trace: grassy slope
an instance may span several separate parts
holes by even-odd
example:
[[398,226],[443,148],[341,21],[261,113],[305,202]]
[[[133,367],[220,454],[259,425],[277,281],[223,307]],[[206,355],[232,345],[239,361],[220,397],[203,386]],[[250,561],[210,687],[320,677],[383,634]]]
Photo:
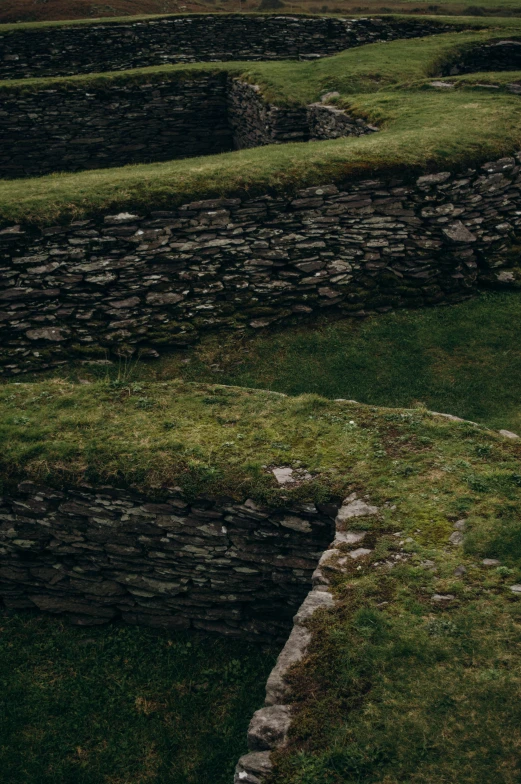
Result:
[[[417,410],[394,410],[327,401],[315,396],[288,398],[262,392],[171,383],[142,385],[102,383],[78,386],[56,381],[33,384],[7,384],[0,389],[4,476],[22,467],[27,474],[74,482],[83,476],[124,480],[155,488],[163,482],[180,481],[189,490],[225,490],[264,498],[281,496],[264,465],[302,465],[317,475],[299,497],[313,498],[355,490],[365,493],[383,509],[379,521],[362,522],[369,530],[367,542],[376,547],[371,558],[338,584],[339,611],[315,621],[320,630],[311,655],[294,674],[295,699],[300,703],[291,744],[280,760],[277,780],[286,784],[393,784],[400,781],[440,784],[447,781],[481,784],[486,781],[514,784],[519,780],[520,642],[519,603],[508,587],[521,579],[521,476],[519,470],[521,446],[474,425],[452,423]],[[463,518],[468,526],[464,550],[448,544],[454,521]],[[411,553],[410,561],[391,570],[370,565],[397,552]],[[479,562],[484,556],[501,558],[501,568],[484,569]],[[453,595],[448,607],[432,603],[433,593]],[[467,574],[454,576],[456,565],[466,564]]]
[[[473,89],[470,96],[464,86],[450,92],[425,87],[426,79],[436,73],[442,61],[459,48],[476,41],[521,31],[521,26],[513,22],[494,31],[453,33],[434,37],[360,47],[314,63],[276,63],[223,65],[262,85],[266,97],[279,103],[304,102],[317,99],[323,92],[336,89],[341,93],[340,103],[381,125],[381,133],[366,137],[341,139],[317,143],[277,145],[201,158],[45,177],[31,180],[0,182],[0,218],[5,221],[32,220],[44,223],[103,210],[138,209],[177,204],[191,199],[238,192],[253,194],[354,177],[404,169],[416,171],[455,166],[512,152],[521,145],[521,103],[518,97],[502,91],[492,94]],[[149,78],[153,74],[185,75],[187,66],[167,69],[145,69],[129,78]],[[94,79],[126,78],[120,73]],[[39,81],[22,89],[34,89],[43,83]],[[75,78],[86,85],[92,77]],[[218,67],[213,64],[202,66],[204,70]]]
[[[447,412],[494,427],[510,429],[521,434],[521,352],[518,326],[521,322],[521,293],[488,293],[470,301],[449,307],[438,307],[414,311],[403,311],[372,317],[361,322],[350,320],[320,322],[238,339],[236,335],[207,337],[187,355],[178,351],[154,363],[139,363],[132,367],[132,379],[137,382],[183,377],[187,381],[216,382],[249,387],[260,387],[294,395],[312,393],[331,398],[347,398],[374,405],[412,407],[420,402],[433,410]],[[71,380],[91,380],[108,371],[83,366],[64,371]],[[113,378],[119,373],[116,365],[109,372]]]
[[[447,495],[443,490],[424,515],[402,515],[403,539],[410,540],[401,548],[394,536],[379,535],[377,548],[361,569],[337,586],[339,606],[334,615],[316,621],[317,637],[311,654],[292,676],[297,709],[291,744],[279,757],[274,784],[453,784],[518,784],[520,776],[521,605],[509,588],[521,576],[519,501],[498,500],[490,486],[481,493],[482,509],[487,506],[493,535],[477,549],[469,536],[468,552],[452,547],[425,547],[420,540],[426,525],[436,522],[443,526]],[[392,571],[374,566],[374,562],[404,550],[413,554],[406,565],[396,565]],[[499,555],[502,565],[488,568],[481,564],[482,556]],[[432,598],[435,594],[453,596],[442,608]],[[462,566],[468,571],[459,577]]]
[[267,677],[274,656],[251,645],[188,634],[119,627],[80,629],[68,627],[58,619],[27,614],[0,615],[0,764],[3,781],[10,784],[54,784],[58,782],[80,782],[84,784],[122,784],[126,782],[168,782],[172,784],[227,784],[232,778],[235,761],[245,748],[245,733],[252,712],[263,702],[263,678]]

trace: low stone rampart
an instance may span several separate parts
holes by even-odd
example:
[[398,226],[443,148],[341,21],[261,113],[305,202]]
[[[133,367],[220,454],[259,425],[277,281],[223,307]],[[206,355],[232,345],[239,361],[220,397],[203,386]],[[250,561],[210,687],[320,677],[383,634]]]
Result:
[[354,119],[341,110],[322,104],[299,107],[278,107],[264,102],[257,87],[231,77],[224,70],[213,73],[197,71],[138,79],[99,80],[88,86],[76,80],[55,83],[33,90],[4,87],[0,92],[0,178],[11,178],[43,175],[54,172],[104,168],[214,154],[239,148],[291,141],[305,141],[368,133],[378,130],[361,119]]
[[171,63],[205,61],[308,59],[331,55],[348,48],[378,41],[417,37],[454,30],[456,26],[425,19],[361,18],[357,19],[293,16],[277,16],[220,14],[222,15],[170,16],[163,18],[15,29],[0,31],[0,79],[10,79],[92,73]]
[[521,70],[521,40],[511,39],[503,39],[470,46],[461,51],[452,59],[445,63],[441,70],[442,75],[454,75],[478,72]]
[[104,624],[116,618],[130,623],[177,629],[192,628],[262,641],[284,640],[291,625],[291,618],[309,589],[312,573],[332,534],[336,507],[307,504],[289,509],[261,507],[249,499],[241,503],[225,499],[200,498],[189,503],[178,490],[167,491],[160,502],[154,502],[138,492],[105,486],[59,490],[25,481],[0,501],[0,600],[7,609],[35,609],[57,613],[80,625]]
[[515,285],[519,278],[518,255],[515,250],[521,231],[521,169],[517,155],[458,172],[440,172],[415,178],[376,179],[304,189],[293,195],[206,200],[139,214],[125,212],[42,229],[32,225],[5,226],[0,233],[0,366],[5,374],[49,367],[74,357],[89,361],[112,356],[156,356],[163,347],[187,346],[206,330],[258,328],[332,311],[344,316],[361,316],[394,308],[458,301],[475,293],[479,285]]

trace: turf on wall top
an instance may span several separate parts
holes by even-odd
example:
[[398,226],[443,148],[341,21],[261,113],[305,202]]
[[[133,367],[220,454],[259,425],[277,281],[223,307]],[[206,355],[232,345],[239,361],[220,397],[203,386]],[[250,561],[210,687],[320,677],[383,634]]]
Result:
[[125,72],[1,83],[0,90],[38,90],[50,85],[56,90],[66,90],[68,85],[129,80],[180,79],[196,70],[225,71],[259,85],[266,99],[280,105],[300,105],[316,101],[325,93],[337,91],[336,105],[379,126],[381,132],[367,137],[350,137],[310,144],[284,144],[200,158],[52,176],[29,180],[0,183],[0,217],[3,223],[29,221],[45,224],[111,210],[158,208],[202,198],[236,194],[290,191],[300,187],[395,172],[416,174],[423,172],[461,167],[510,154],[521,147],[521,102],[510,86],[521,79],[521,71],[444,76],[466,50],[488,43],[521,36],[521,21],[468,17],[464,22],[469,29],[418,39],[379,43],[356,48],[314,62],[214,63],[146,68]]

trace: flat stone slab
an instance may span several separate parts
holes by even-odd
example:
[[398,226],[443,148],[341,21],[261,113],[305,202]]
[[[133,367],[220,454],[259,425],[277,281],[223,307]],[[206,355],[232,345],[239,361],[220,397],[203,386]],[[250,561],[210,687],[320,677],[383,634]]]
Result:
[[360,499],[351,496],[345,500],[337,515],[336,524],[340,525],[351,519],[359,517],[376,515],[379,511],[378,507],[371,505]]
[[291,666],[299,662],[304,656],[311,640],[311,634],[309,630],[304,627],[299,625],[295,625],[284,647],[279,655],[275,666],[268,679],[266,689],[266,699],[265,701],[267,706],[284,704],[288,693],[288,686],[284,679],[285,674]]
[[366,535],[366,532],[361,532],[348,531],[344,532],[337,532],[334,540],[333,545],[336,546],[343,544],[351,545],[358,544],[363,541]]
[[294,623],[300,625],[312,617],[315,612],[320,608],[331,609],[334,607],[334,602],[333,595],[327,591],[312,590],[308,595],[302,604],[294,618]]
[[502,429],[503,430],[499,430],[499,434],[505,437],[513,440],[517,440],[520,439],[520,436],[513,432],[508,430]]

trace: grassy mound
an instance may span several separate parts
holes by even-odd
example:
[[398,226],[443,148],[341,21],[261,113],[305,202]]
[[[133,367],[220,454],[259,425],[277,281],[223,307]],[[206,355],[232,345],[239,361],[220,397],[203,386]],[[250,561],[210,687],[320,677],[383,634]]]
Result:
[[[72,174],[60,174],[29,180],[0,182],[0,220],[49,223],[103,211],[126,209],[141,210],[170,206],[202,197],[289,191],[307,185],[396,172],[411,174],[431,169],[458,167],[511,153],[521,146],[521,100],[504,89],[489,91],[475,88],[476,81],[469,77],[457,79],[457,90],[432,88],[431,79],[461,50],[473,44],[521,34],[521,23],[511,20],[478,20],[487,29],[457,32],[420,39],[375,44],[348,50],[336,56],[309,63],[283,62],[182,65],[99,75],[4,83],[0,89],[35,90],[50,84],[56,89],[67,89],[69,85],[109,84],[111,80],[181,78],[195,70],[224,70],[259,84],[266,99],[281,104],[303,104],[319,99],[325,92],[338,91],[337,104],[381,126],[378,134],[302,144],[276,145],[206,157]],[[499,78],[503,86],[519,77],[515,71]]]
[[188,352],[175,351],[152,363],[136,361],[125,367],[119,365],[105,366],[71,365],[61,370],[62,377],[73,382],[107,379],[115,380],[124,372],[135,383],[162,381],[180,377],[186,381],[227,384],[236,386],[263,388],[293,395],[311,393],[330,398],[347,398],[374,405],[412,407],[420,404],[437,411],[448,412],[498,429],[505,428],[521,433],[521,350],[516,326],[521,318],[521,293],[487,292],[472,300],[448,307],[440,306],[421,310],[401,311],[371,317],[362,321],[319,319],[311,325],[302,325],[251,336],[209,335]]
[[[175,381],[163,382],[102,381],[78,384],[56,379],[37,383],[13,383],[0,386],[0,439],[5,446],[0,461],[0,474],[6,485],[23,475],[56,483],[101,482],[110,481],[160,494],[162,487],[179,484],[190,492],[217,492],[239,498],[250,495],[260,499],[278,499],[280,492],[268,466],[300,462],[315,478],[295,492],[310,499],[347,493],[356,475],[364,486],[373,477],[393,472],[392,462],[370,459],[376,454],[383,459],[387,453],[381,445],[381,425],[386,431],[388,421],[409,422],[423,422],[428,432],[458,432],[458,427],[440,421],[421,408],[396,414],[383,409],[352,403],[338,403],[312,394],[294,398],[259,390]],[[490,441],[498,438],[480,425],[464,425]]]
[[[317,632],[310,655],[291,675],[297,707],[290,745],[278,758],[277,781],[294,784],[416,781],[439,784],[450,779],[475,784],[488,780],[513,784],[520,778],[518,768],[521,606],[511,586],[521,582],[521,444],[469,423],[455,423],[421,410],[382,409],[345,402],[332,402],[311,394],[293,398],[267,392],[181,382],[129,383],[119,381],[76,385],[59,380],[28,384],[7,384],[0,388],[2,475],[8,483],[22,474],[68,485],[85,479],[137,485],[160,497],[162,485],[176,481],[189,493],[216,492],[286,503],[293,495],[311,500],[354,491],[366,494],[381,508],[377,518],[361,518],[372,553],[335,584],[339,602],[336,612],[315,618]],[[277,488],[269,469],[274,464],[305,467],[314,478],[293,493]],[[449,541],[456,520],[465,529],[463,546]],[[484,567],[482,558],[497,558],[500,564]],[[162,780],[155,772],[150,781]]]

